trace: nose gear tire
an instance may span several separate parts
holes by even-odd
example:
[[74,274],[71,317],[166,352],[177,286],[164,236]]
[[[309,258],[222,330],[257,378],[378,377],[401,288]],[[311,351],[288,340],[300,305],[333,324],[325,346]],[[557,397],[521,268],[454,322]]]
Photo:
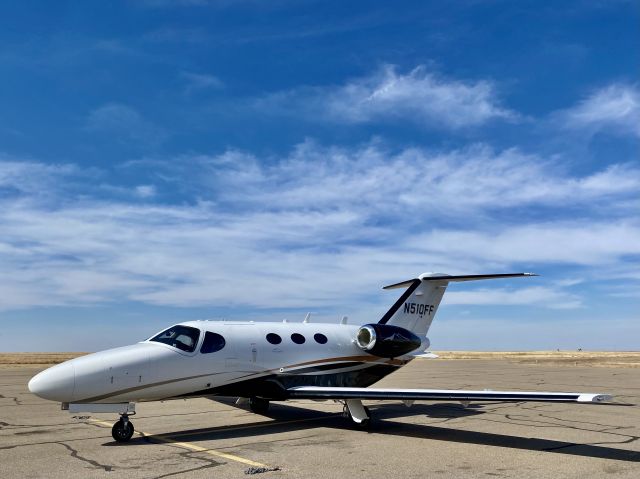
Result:
[[112,430],[112,436],[116,442],[126,442],[130,440],[134,433],[134,428],[133,424],[129,421],[125,422],[120,420],[113,425]]

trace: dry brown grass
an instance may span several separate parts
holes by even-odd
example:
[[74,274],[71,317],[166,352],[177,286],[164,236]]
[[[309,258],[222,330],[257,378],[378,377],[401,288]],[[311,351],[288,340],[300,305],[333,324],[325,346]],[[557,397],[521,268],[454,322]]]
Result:
[[458,359],[507,360],[525,364],[562,365],[608,367],[640,367],[640,351],[621,352],[579,351],[557,351],[495,352],[457,351],[436,352],[441,359],[460,360]]
[[0,368],[15,367],[44,367],[56,364],[87,354],[88,353],[71,352],[66,353],[0,353]]

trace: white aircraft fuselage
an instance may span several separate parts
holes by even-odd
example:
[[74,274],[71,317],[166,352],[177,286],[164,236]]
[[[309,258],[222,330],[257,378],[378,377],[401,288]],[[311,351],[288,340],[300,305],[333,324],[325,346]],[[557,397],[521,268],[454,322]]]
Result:
[[418,400],[492,401],[599,402],[611,399],[607,394],[481,390],[379,389],[367,387],[418,357],[434,357],[425,351],[429,346],[427,334],[447,286],[452,282],[531,276],[530,273],[452,276],[435,273],[425,273],[416,278],[391,285],[384,288],[406,290],[381,319],[362,325],[348,325],[344,320],[338,323],[300,322],[255,322],[191,321],[172,326],[141,343],[82,356],[52,367],[34,376],[28,386],[31,392],[45,399],[61,402],[63,407],[71,412],[115,412],[122,416],[114,425],[111,433],[116,441],[128,441],[135,431],[128,415],[135,412],[135,403],[140,402],[192,396],[234,396],[247,399],[253,412],[266,413],[270,401],[293,399],[339,400],[344,403],[345,414],[360,426],[369,424],[369,410],[361,404],[362,399],[401,400],[408,405]]
[[[412,356],[391,359],[376,357],[365,352],[353,342],[360,326],[346,324],[306,323],[206,321],[189,321],[179,325],[198,329],[199,335],[193,351],[184,351],[176,347],[149,339],[133,345],[103,351],[76,358],[50,368],[36,376],[29,383],[30,391],[43,398],[64,403],[113,403],[150,401],[189,395],[260,396],[283,399],[279,384],[285,387],[302,386],[367,387],[411,360]],[[209,353],[200,352],[207,331],[224,337],[225,345],[220,350]],[[278,345],[267,341],[268,334],[277,335],[282,339]],[[305,339],[301,345],[290,338],[297,333]],[[315,337],[328,340],[323,345]]]

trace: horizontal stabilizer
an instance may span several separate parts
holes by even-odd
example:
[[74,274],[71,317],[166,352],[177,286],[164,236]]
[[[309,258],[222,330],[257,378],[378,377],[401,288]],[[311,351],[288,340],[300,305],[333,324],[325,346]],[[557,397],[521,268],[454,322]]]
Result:
[[408,280],[383,287],[384,290],[410,287],[416,280],[427,281],[436,281],[459,282],[506,278],[521,277],[538,276],[537,274],[531,273],[510,273],[508,274],[492,274],[470,275],[457,275],[435,274],[424,274],[419,276],[421,277]]
[[458,401],[492,401],[515,402],[525,401],[534,402],[565,402],[598,403],[611,400],[612,396],[607,394],[585,393],[542,392],[502,391],[443,390],[421,389],[388,389],[366,388],[301,386],[288,389],[287,392],[290,399],[336,399],[340,400],[353,399],[388,400],[412,400],[447,401],[453,400]]

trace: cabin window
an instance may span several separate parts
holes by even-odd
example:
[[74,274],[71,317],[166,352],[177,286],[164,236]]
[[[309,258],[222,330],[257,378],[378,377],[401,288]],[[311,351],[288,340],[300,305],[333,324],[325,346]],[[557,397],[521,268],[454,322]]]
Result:
[[277,334],[273,333],[270,333],[266,335],[266,338],[269,343],[276,345],[281,343],[282,342],[282,338]]
[[294,333],[291,335],[291,339],[294,343],[298,344],[302,344],[306,341],[304,336],[298,333]]
[[325,335],[320,333],[316,333],[315,335],[314,333],[314,339],[317,343],[322,344],[326,344],[328,340],[326,336]]
[[201,347],[200,352],[204,354],[211,353],[221,350],[226,344],[224,337],[219,334],[212,332],[206,331],[204,339]]
[[152,341],[166,344],[186,352],[193,352],[195,349],[201,332],[196,328],[178,325],[170,328],[162,332],[149,340]]

